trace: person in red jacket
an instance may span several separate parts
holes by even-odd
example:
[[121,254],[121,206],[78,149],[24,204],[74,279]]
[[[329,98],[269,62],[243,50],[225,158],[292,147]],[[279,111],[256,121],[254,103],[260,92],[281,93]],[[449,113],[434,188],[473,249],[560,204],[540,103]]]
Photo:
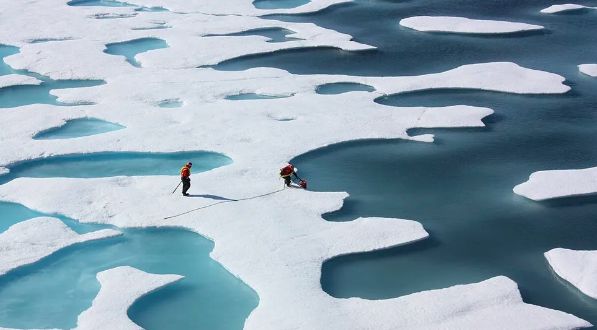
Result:
[[184,165],[181,169],[180,173],[181,177],[181,180],[183,184],[182,192],[183,196],[188,196],[190,195],[186,192],[190,189],[191,184],[190,179],[192,163],[188,161],[188,163]]
[[293,174],[296,178],[296,174],[295,172],[296,170],[292,164],[289,164],[281,169],[280,170],[280,175],[284,180],[286,186],[290,187],[291,183],[291,177]]
[[292,165],[293,164],[289,164],[281,169],[280,170],[280,175],[284,180],[286,186],[289,187],[291,186],[291,176],[294,176],[298,181],[299,179],[299,186],[304,189],[307,189],[307,182],[308,181],[300,179],[296,173],[299,170]]

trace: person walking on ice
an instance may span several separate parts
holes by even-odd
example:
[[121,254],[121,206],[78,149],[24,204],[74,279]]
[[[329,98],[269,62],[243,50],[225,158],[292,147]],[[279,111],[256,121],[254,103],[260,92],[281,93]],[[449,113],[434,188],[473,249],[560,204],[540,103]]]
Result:
[[191,185],[191,179],[190,179],[192,163],[188,161],[188,163],[184,165],[181,169],[180,173],[181,177],[181,182],[183,183],[182,194],[184,196],[189,196],[188,192],[186,192],[190,189]]

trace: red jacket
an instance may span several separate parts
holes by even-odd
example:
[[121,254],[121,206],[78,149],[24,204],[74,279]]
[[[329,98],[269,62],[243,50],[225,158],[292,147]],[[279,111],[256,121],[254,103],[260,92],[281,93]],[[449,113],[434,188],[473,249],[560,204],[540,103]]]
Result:
[[191,169],[186,165],[182,167],[180,172],[181,178],[186,178],[190,177],[191,173]]
[[294,166],[290,164],[280,170],[280,174],[282,177],[286,177],[292,175],[294,172]]

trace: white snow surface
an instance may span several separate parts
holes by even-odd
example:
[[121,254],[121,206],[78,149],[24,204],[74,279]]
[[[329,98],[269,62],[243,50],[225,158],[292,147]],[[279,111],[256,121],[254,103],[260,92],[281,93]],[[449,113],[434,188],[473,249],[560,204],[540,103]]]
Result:
[[597,7],[591,7],[578,4],[560,4],[558,5],[553,5],[544,9],[543,8],[540,12],[542,13],[551,14],[577,10],[586,9],[594,9]]
[[[283,188],[276,171],[294,156],[346,140],[398,138],[433,141],[429,134],[409,138],[406,130],[417,127],[483,127],[482,118],[493,113],[492,109],[462,105],[443,107],[390,107],[373,102],[376,98],[389,94],[441,88],[474,89],[523,94],[565,93],[570,89],[559,75],[521,67],[513,63],[481,63],[461,66],[445,72],[409,77],[358,77],[342,75],[294,75],[279,69],[256,68],[240,72],[198,68],[241,56],[303,47],[334,47],[348,52],[372,48],[351,40],[351,36],[313,25],[262,19],[257,16],[273,12],[311,12],[342,1],[316,0],[295,9],[268,11],[253,9],[249,0],[136,0],[134,4],[167,7],[171,12],[136,12],[130,7],[68,7],[63,0],[35,0],[25,3],[4,1],[0,18],[0,43],[20,46],[20,52],[5,59],[14,68],[31,70],[55,79],[105,79],[105,86],[52,90],[62,103],[92,102],[96,105],[60,106],[38,104],[1,110],[0,165],[9,168],[12,163],[56,155],[110,151],[142,151],[165,152],[199,150],[222,152],[233,159],[234,164],[193,175],[192,199],[169,194],[178,181],[177,177],[121,177],[90,179],[46,178],[20,178],[0,186],[0,200],[15,201],[43,212],[64,214],[83,222],[97,221],[123,227],[172,226],[186,228],[212,239],[216,243],[211,256],[258,293],[260,302],[244,325],[249,329],[275,329],[422,328],[575,328],[589,325],[572,315],[523,303],[515,283],[501,276],[480,283],[424,292],[388,300],[335,299],[320,289],[321,263],[335,256],[387,248],[423,239],[429,235],[418,222],[400,219],[362,218],[347,222],[327,222],[320,215],[340,208],[347,193],[321,193]],[[69,140],[32,140],[34,134],[70,119],[91,117],[121,124],[126,129]],[[136,55],[142,67],[134,68],[121,57],[104,53],[105,44],[152,36],[165,40],[170,47]],[[267,38],[256,36],[207,36],[276,26],[297,32],[291,36],[304,39],[279,43],[267,43]],[[352,92],[335,95],[320,95],[315,92],[318,85],[336,82],[355,82],[374,86],[375,92]],[[88,320],[113,318],[126,328],[137,327],[125,320],[127,303],[113,309],[92,308],[81,317]],[[209,195],[238,199],[272,193],[267,196],[235,202],[227,202],[168,219],[163,218],[216,203]],[[242,93],[293,96],[279,99],[232,101],[224,97]],[[184,104],[178,109],[162,109],[155,105],[164,99],[179,99]],[[126,286],[108,276],[110,290],[126,290]],[[152,283],[143,283],[137,292],[153,290]],[[103,306],[108,297],[100,294],[94,303]],[[165,29],[145,29],[158,25],[169,26]],[[37,38],[55,41],[29,43]],[[105,15],[123,18],[97,19]]]
[[0,88],[9,87],[19,85],[38,85],[42,83],[42,81],[36,78],[24,75],[14,74],[10,74],[6,75],[0,75]]
[[557,248],[544,253],[551,267],[555,272],[559,276],[573,285],[585,294],[597,300],[597,251],[593,251],[573,250],[561,248]]
[[536,201],[564,197],[584,195],[597,193],[597,167],[582,169],[556,170],[541,171],[535,172],[530,175],[529,180],[514,187],[513,191],[517,194]]
[[0,234],[0,276],[16,268],[36,262],[43,258],[48,256],[61,249],[71,245],[120,235],[120,232],[112,229],[105,229],[83,234],[78,234],[71,229],[58,219],[49,217],[39,217],[15,224]]
[[143,329],[128,318],[127,313],[128,308],[137,300],[143,296],[159,288],[182,279],[183,276],[170,274],[164,275],[150,274],[129,266],[122,266],[100,272],[96,276],[101,286],[100,291],[92,303],[91,307],[80,314],[78,318],[76,329],[80,330],[105,329]]
[[415,16],[400,20],[399,24],[405,27],[419,31],[428,32],[446,32],[455,33],[488,34],[497,34],[539,30],[543,29],[543,26],[524,23],[504,21],[488,20],[471,19],[463,17],[435,16]]
[[579,71],[585,74],[593,77],[597,77],[597,64],[582,64],[577,67],[579,67]]

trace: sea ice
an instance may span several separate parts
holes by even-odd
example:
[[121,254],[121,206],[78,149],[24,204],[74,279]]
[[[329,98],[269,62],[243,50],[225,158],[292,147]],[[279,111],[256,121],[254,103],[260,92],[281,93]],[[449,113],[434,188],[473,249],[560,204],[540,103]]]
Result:
[[76,329],[82,330],[101,329],[142,329],[128,318],[126,311],[136,300],[153,291],[164,286],[177,281],[184,277],[170,274],[166,275],[150,274],[129,266],[122,266],[103,271],[97,274],[97,278],[100,283],[101,287],[100,291],[92,303],[91,307],[80,314],[78,318]]
[[[523,303],[515,283],[501,276],[479,283],[384,300],[337,299],[321,291],[321,264],[334,256],[383,249],[427,238],[428,234],[418,222],[400,219],[364,218],[342,223],[323,221],[321,214],[339,209],[347,193],[324,193],[282,188],[276,170],[294,156],[335,143],[359,139],[388,138],[409,138],[406,130],[416,127],[451,127],[484,126],[482,119],[492,113],[492,109],[462,105],[447,107],[389,107],[373,102],[383,95],[438,88],[478,89],[523,94],[566,93],[569,89],[560,75],[524,68],[513,63],[484,63],[465,65],[445,72],[409,77],[356,77],[340,75],[294,75],[279,69],[257,68],[239,72],[225,72],[207,68],[196,68],[243,56],[304,47],[332,47],[350,52],[374,48],[352,40],[351,36],[310,24],[279,21],[257,17],[266,14],[316,11],[344,0],[315,0],[293,9],[259,10],[246,0],[136,0],[131,3],[147,7],[162,6],[170,12],[135,12],[133,8],[70,7],[62,0],[43,0],[7,3],[3,6],[0,34],[1,42],[20,47],[20,52],[4,59],[15,69],[25,69],[55,78],[105,79],[105,86],[52,90],[61,102],[78,103],[85,100],[96,105],[62,107],[38,104],[0,110],[1,166],[54,155],[115,151],[166,152],[200,150],[222,152],[235,161],[228,166],[193,175],[192,199],[170,194],[179,177],[140,176],[93,179],[51,178],[19,178],[0,186],[0,199],[18,201],[36,210],[64,214],[82,221],[96,221],[124,227],[172,226],[188,228],[215,241],[212,257],[258,292],[260,302],[247,321],[247,329],[285,328],[471,328],[506,327],[514,328],[581,327],[589,324],[572,315]],[[150,286],[125,291],[133,284],[113,279],[110,272],[100,276],[103,286],[91,309],[81,315],[79,326],[114,321],[114,326],[137,327],[126,318],[126,307]],[[127,129],[68,141],[31,139],[36,133],[70,120],[87,116],[125,125]],[[140,38],[158,38],[166,41],[170,47],[137,55],[144,67],[135,69],[122,58],[103,53],[107,44]],[[206,36],[241,32],[261,28],[281,28],[297,32],[292,37],[304,39],[273,43],[260,36]],[[316,94],[317,85],[341,82],[364,84],[376,88],[370,93]],[[226,96],[244,93],[295,96],[239,102],[225,100]],[[154,106],[170,98],[185,102],[180,111],[167,111]],[[114,291],[127,292],[125,299],[105,313],[105,304]],[[502,30],[542,28],[489,22],[488,26]],[[57,37],[71,40],[30,44],[29,39]],[[159,23],[169,29],[138,30]],[[211,195],[232,200],[215,205]],[[429,141],[429,134],[414,138]],[[35,13],[23,18],[22,12]]]
[[24,75],[16,74],[10,74],[6,75],[0,75],[0,88],[8,87],[12,86],[21,85],[38,85],[42,83],[42,81],[34,77]]
[[14,225],[0,234],[0,250],[2,253],[0,256],[0,276],[16,268],[33,263],[61,249],[74,244],[120,235],[120,232],[112,229],[105,229],[80,235],[73,231],[61,221],[55,218],[43,217],[31,219]]
[[584,9],[595,9],[595,7],[590,7],[582,5],[576,4],[560,4],[558,5],[553,5],[549,7],[545,8],[540,11],[542,13],[551,14],[564,12],[573,11]]
[[416,16],[402,19],[399,24],[406,27],[419,31],[430,32],[443,32],[458,33],[481,34],[492,34],[513,33],[517,32],[543,30],[543,26],[515,22],[503,21],[470,19],[463,17],[431,16]]
[[588,296],[597,299],[597,251],[583,251],[557,248],[544,253],[551,267],[555,272],[559,276],[570,283]]
[[597,64],[580,64],[579,67],[580,72],[593,77],[597,77]]
[[515,193],[533,200],[544,200],[554,198],[592,194],[597,193],[597,167],[592,168],[565,170],[558,170],[540,171],[532,173],[527,181],[516,186],[512,189]]

